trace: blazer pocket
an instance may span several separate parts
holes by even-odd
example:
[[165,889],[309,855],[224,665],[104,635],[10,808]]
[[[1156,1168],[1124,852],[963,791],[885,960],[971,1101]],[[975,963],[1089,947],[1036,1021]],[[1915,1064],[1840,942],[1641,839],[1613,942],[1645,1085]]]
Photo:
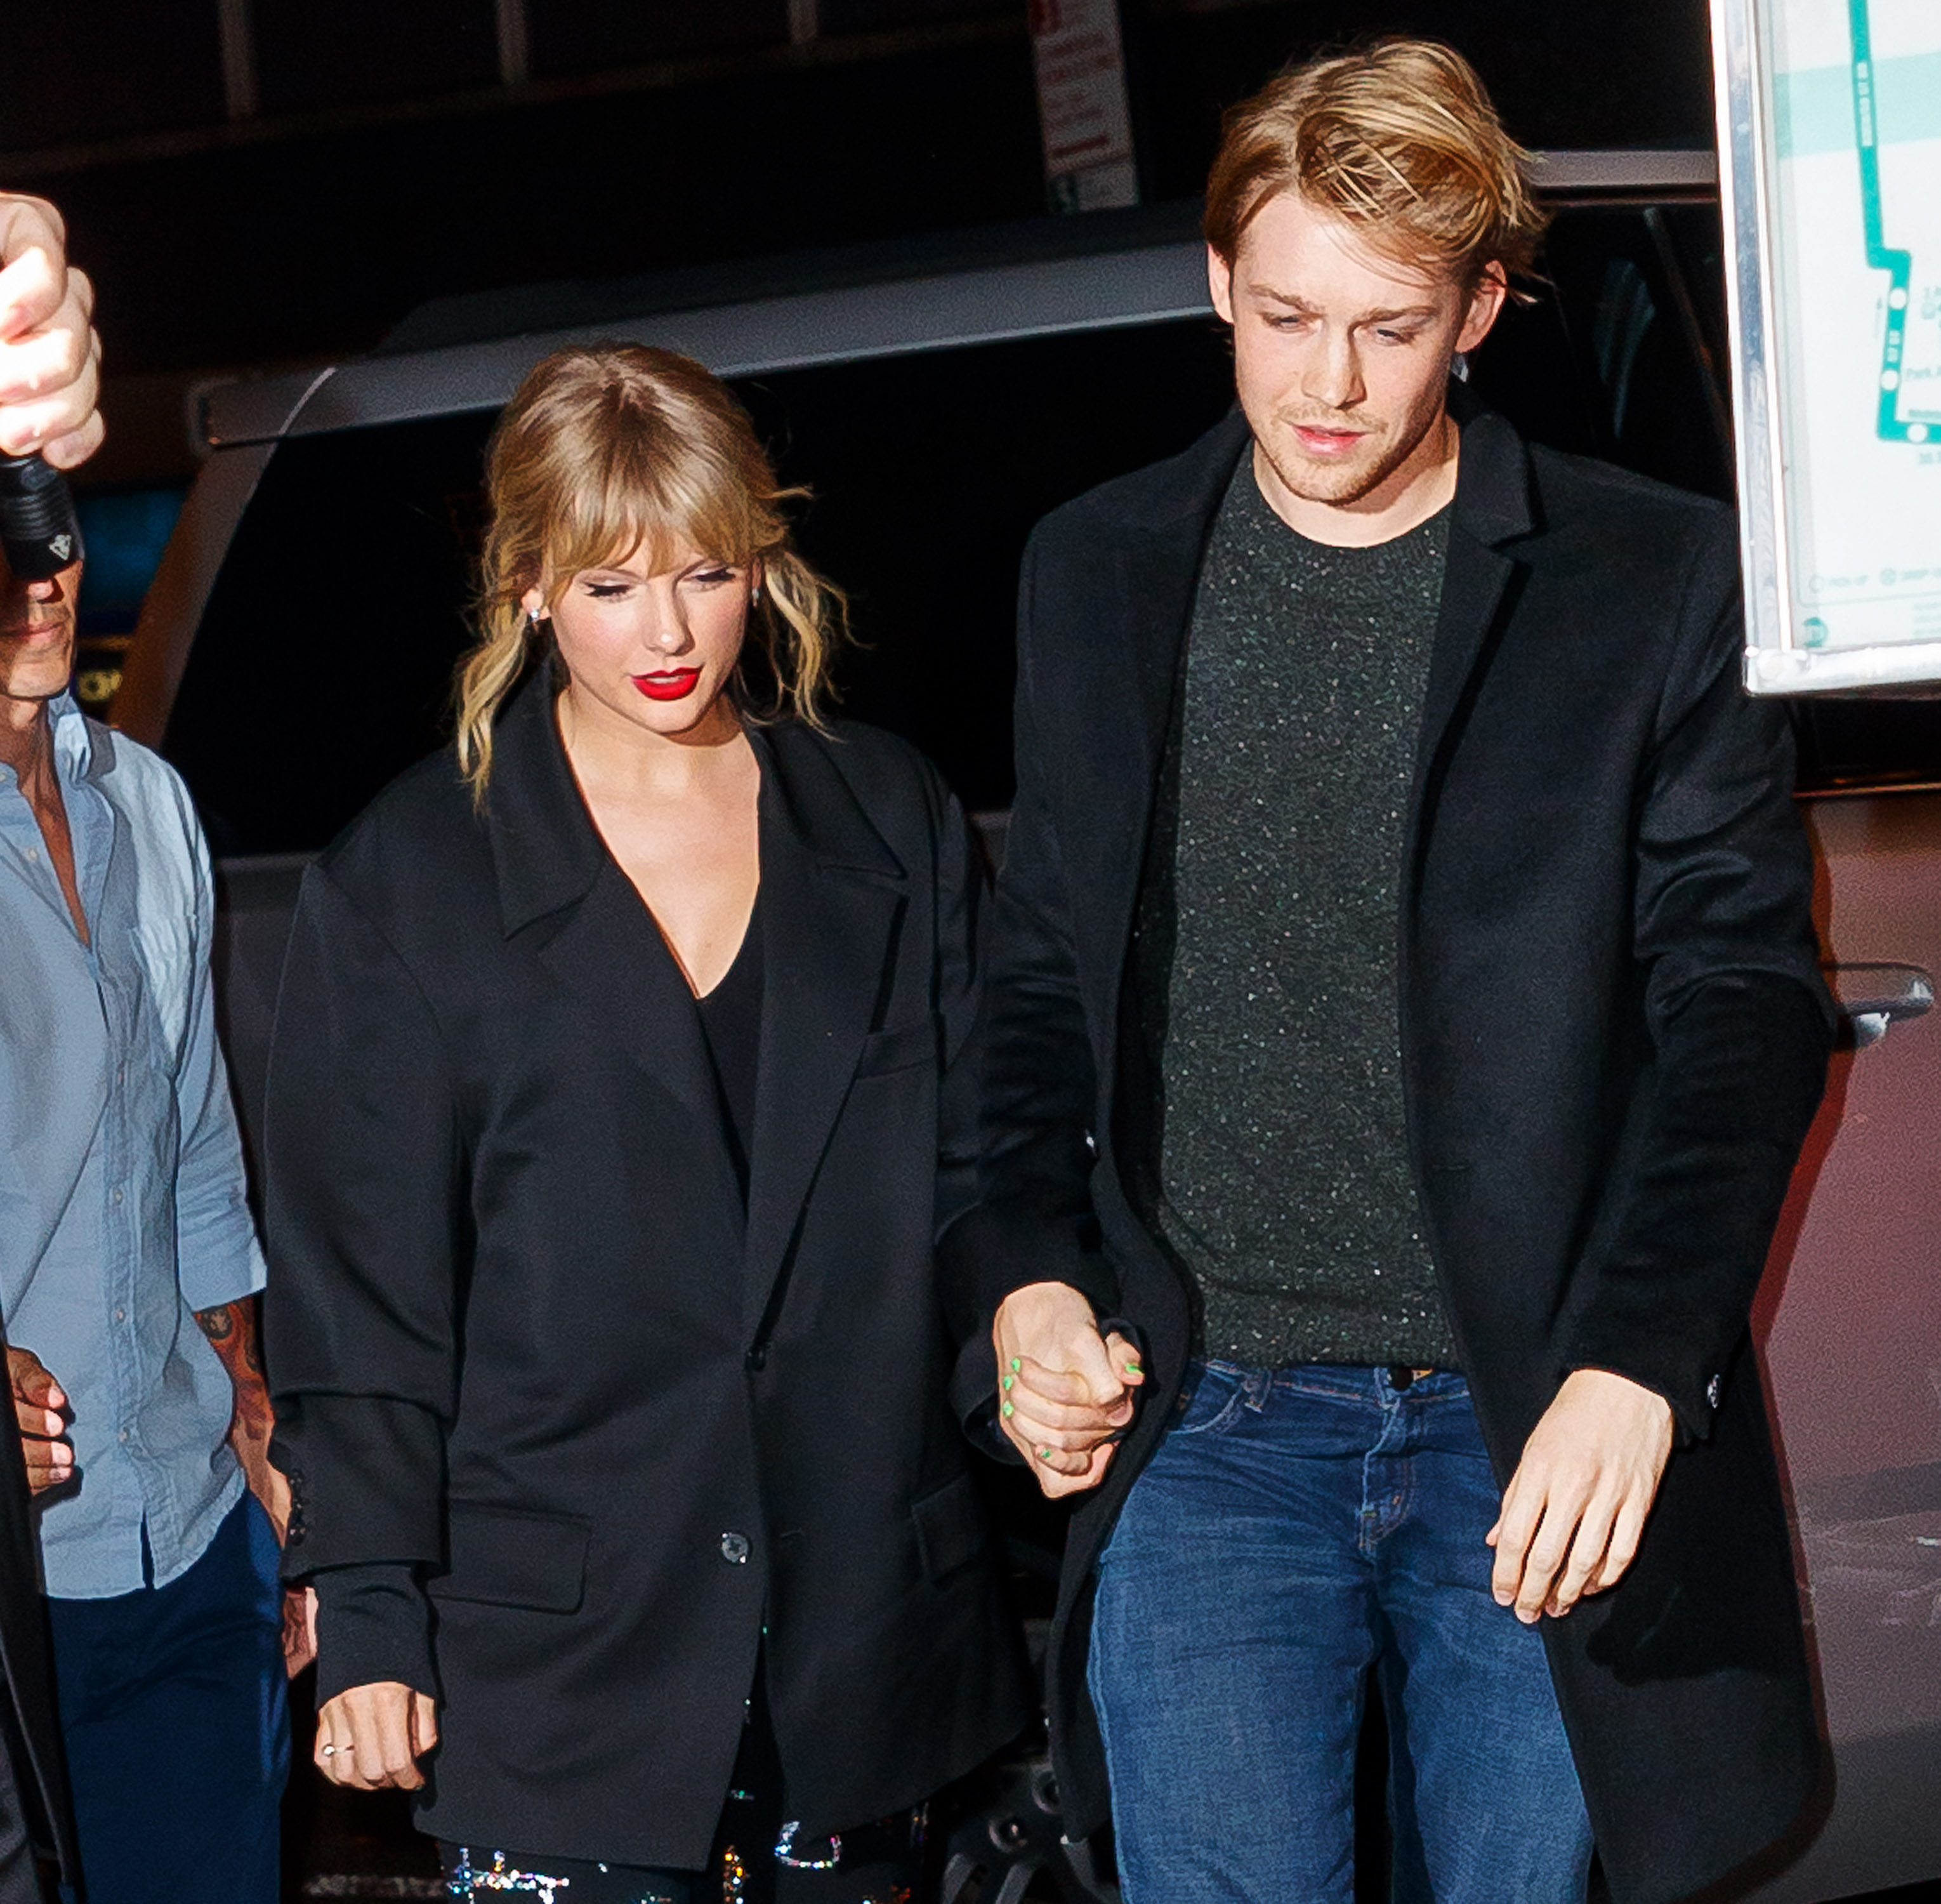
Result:
[[426,1591],[435,1599],[471,1602],[562,1614],[578,1611],[583,1598],[590,1528],[576,1518],[453,1502],[448,1508],[448,1570],[427,1580]]
[[882,1075],[924,1064],[936,1067],[940,1051],[939,1015],[933,1012],[906,1024],[887,1028],[870,1035],[863,1042],[855,1075],[858,1077]]
[[967,1471],[942,1488],[915,1501],[912,1510],[924,1572],[931,1581],[939,1581],[979,1556],[986,1543],[984,1516],[972,1476]]

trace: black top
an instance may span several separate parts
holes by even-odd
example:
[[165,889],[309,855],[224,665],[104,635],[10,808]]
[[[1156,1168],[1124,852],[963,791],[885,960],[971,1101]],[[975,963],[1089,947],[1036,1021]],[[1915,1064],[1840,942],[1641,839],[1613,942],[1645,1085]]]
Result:
[[1160,1069],[1157,1223],[1197,1285],[1207,1354],[1268,1367],[1311,1361],[1451,1367],[1455,1361],[1412,1179],[1402,1093],[1397,946],[1404,826],[1448,537],[1446,510],[1405,534],[1368,548],[1326,546],[1296,533],[1273,513],[1244,456],[1212,525],[1157,799],[1143,919],[1154,979],[1140,986]]
[[729,969],[712,990],[696,999],[697,1009],[721,1099],[726,1138],[745,1205],[753,1140],[764,980],[760,903],[759,892],[740,947]]

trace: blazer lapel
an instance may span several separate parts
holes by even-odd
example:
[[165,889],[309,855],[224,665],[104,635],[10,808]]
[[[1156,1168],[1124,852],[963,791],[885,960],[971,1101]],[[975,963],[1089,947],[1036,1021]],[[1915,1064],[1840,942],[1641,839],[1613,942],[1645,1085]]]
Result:
[[832,743],[798,726],[753,731],[762,770],[760,911],[765,972],[759,1076],[750,1177],[744,1317],[751,1339],[781,1291],[778,1284],[857,1063],[864,1039],[876,1029],[887,1001],[896,940],[909,901],[907,877],[828,755]]
[[717,1157],[720,1189],[735,1210],[741,1202],[722,1130],[719,1094],[692,995],[650,911],[601,838],[581,796],[554,722],[552,685],[543,670],[509,703],[495,731],[495,764],[487,810],[488,831],[497,871],[502,922],[507,938],[529,935],[538,963],[585,1004],[620,1051],[695,1125],[695,1152]]
[[1461,453],[1441,599],[1432,650],[1408,816],[1405,860],[1411,896],[1449,742],[1464,700],[1495,628],[1505,591],[1520,565],[1501,546],[1530,534],[1533,530],[1527,457],[1521,439],[1505,418],[1484,409],[1457,385],[1452,387],[1451,408],[1462,428]]

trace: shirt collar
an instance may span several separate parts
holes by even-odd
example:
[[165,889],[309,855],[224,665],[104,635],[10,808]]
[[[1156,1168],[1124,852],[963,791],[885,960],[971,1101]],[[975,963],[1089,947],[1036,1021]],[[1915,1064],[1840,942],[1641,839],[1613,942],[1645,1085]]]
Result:
[[74,785],[88,777],[93,764],[93,746],[87,723],[71,689],[65,690],[47,704],[57,767],[62,782]]

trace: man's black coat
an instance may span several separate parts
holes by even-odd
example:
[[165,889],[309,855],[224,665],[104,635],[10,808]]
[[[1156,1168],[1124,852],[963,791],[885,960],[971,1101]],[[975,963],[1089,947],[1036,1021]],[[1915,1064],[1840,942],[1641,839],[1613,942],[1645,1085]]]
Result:
[[501,717],[488,808],[478,815],[448,753],[398,782],[306,875],[283,981],[269,1079],[267,1342],[283,1463],[297,1498],[286,1571],[408,1561],[429,1571],[444,1728],[422,1822],[445,1838],[656,1867],[704,1866],[726,1794],[760,1645],[790,1803],[812,1833],[847,1827],[918,1802],[1003,1743],[1029,1717],[1024,1678],[961,1435],[943,1393],[952,1358],[933,1276],[935,1217],[968,1196],[970,1120],[949,1065],[970,1031],[978,880],[961,815],[919,755],[885,734],[845,726],[832,739],[787,723],[757,733],[765,999],[746,1216],[697,1012],[651,917],[592,826],[558,739],[546,683],[534,681]]
[[[80,1866],[73,1837],[61,1734],[57,1715],[50,1636],[41,1583],[37,1533],[11,1400],[0,1417],[0,1670],[11,1713],[0,1765],[0,1780],[11,1774],[11,1790],[0,1793],[0,1805],[17,1811],[35,1839],[47,1838],[64,1877],[78,1884]],[[0,1904],[28,1904],[43,1896],[29,1858],[0,1878]],[[6,1343],[0,1334],[0,1370],[5,1370]]]
[[[1447,1309],[1499,1480],[1571,1369],[1615,1370],[1664,1394],[1683,1429],[1637,1563],[1622,1584],[1544,1627],[1553,1671],[1603,1857],[1620,1904],[1678,1898],[1765,1846],[1795,1815],[1817,1754],[1789,1539],[1747,1318],[1791,1168],[1821,1092],[1832,1023],[1809,917],[1810,862],[1790,800],[1793,759],[1782,715],[1741,694],[1736,536],[1727,510],[1606,467],[1526,445],[1500,417],[1466,416],[1447,565],[1407,828],[1398,953],[1406,1099],[1414,1171]],[[1076,1829],[1102,1820],[1105,1767],[1084,1683],[1093,1560],[1169,1413],[1194,1336],[1189,1289],[1141,1215],[1151,1103],[1131,949],[1155,776],[1207,533],[1249,434],[1236,414],[1179,457],[1093,491],[1046,519],[1027,553],[1021,602],[1016,794],[977,1042],[985,1118],[980,1201],[945,1240],[965,1309],[960,1399],[989,1386],[989,1318],[1007,1290],[1042,1278],[1066,1281],[1145,1330],[1151,1354],[1139,1424],[1073,1526],[1051,1663],[1061,1782]]]

